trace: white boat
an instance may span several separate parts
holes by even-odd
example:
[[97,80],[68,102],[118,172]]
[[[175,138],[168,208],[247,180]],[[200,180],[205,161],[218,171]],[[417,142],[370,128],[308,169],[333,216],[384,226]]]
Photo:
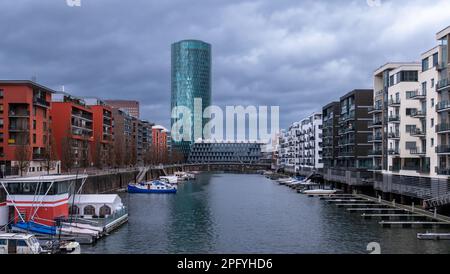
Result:
[[178,177],[176,176],[160,176],[159,180],[164,181],[166,181],[173,185],[176,185],[178,182]]
[[5,233],[0,235],[0,254],[39,254],[43,252],[43,251],[38,241],[35,236],[31,234],[13,233]]
[[175,176],[177,177],[178,181],[184,181],[193,180],[195,179],[195,175],[191,173],[185,172],[175,172],[174,175]]
[[302,192],[303,194],[312,195],[329,195],[334,194],[338,192],[337,190],[336,190],[318,189],[313,189],[315,190],[305,190]]

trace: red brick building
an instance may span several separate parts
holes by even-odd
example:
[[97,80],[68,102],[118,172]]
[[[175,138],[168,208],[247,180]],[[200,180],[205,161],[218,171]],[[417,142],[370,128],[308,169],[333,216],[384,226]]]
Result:
[[[0,165],[2,174],[8,175],[18,172],[17,168],[21,164],[22,173],[28,175],[45,171],[50,168],[42,164],[43,159],[49,156],[47,153],[51,146],[51,116],[50,109],[53,90],[28,80],[15,80],[8,81],[2,80],[0,83]],[[59,173],[59,165],[56,164],[51,167],[50,173]],[[28,160],[26,167],[22,163]]]
[[105,103],[101,100],[96,98],[85,98],[85,101],[92,111],[93,115],[93,135],[94,139],[91,150],[92,158],[94,164],[97,168],[101,168],[114,165],[114,159],[113,148],[114,140],[113,117],[112,108]]
[[91,108],[87,106],[84,100],[64,93],[54,93],[52,97],[51,113],[52,117],[52,129],[53,137],[55,141],[57,154],[62,164],[63,170],[67,170],[72,168],[87,167],[92,166],[92,148],[94,140],[93,112]]

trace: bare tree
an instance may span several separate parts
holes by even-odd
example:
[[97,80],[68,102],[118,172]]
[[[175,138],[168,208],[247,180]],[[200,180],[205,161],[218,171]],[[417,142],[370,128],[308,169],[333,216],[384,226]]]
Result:
[[94,161],[94,166],[99,169],[103,169],[104,165],[103,161],[104,159],[104,155],[102,145],[98,138],[95,138],[94,151],[93,159]]
[[15,153],[15,159],[17,163],[17,166],[19,170],[20,174],[20,176],[23,176],[23,174],[28,168],[30,164],[31,150],[31,148],[29,144],[21,144],[16,146]]
[[51,168],[52,170],[55,166],[55,162],[57,159],[56,151],[54,146],[55,144],[54,140],[51,134],[49,134],[48,137],[47,141],[45,144],[44,150],[42,154],[42,159],[41,166],[49,175]]

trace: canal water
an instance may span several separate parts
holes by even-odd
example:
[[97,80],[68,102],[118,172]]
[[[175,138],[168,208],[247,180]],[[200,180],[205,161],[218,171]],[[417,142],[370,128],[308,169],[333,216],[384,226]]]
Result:
[[426,229],[383,228],[374,220],[363,220],[359,214],[349,212],[317,198],[312,198],[299,194],[287,187],[279,185],[261,175],[256,175],[221,173],[206,173],[198,176],[197,180],[181,184],[176,195],[141,194],[122,195],[123,202],[128,205],[130,214],[129,222],[109,236],[101,240],[94,246],[83,246],[82,253],[142,254],[193,253],[315,253],[323,254],[336,253],[368,253],[367,246],[370,242],[378,242],[381,246],[381,253],[450,253],[450,242],[420,241],[416,239],[416,234]]

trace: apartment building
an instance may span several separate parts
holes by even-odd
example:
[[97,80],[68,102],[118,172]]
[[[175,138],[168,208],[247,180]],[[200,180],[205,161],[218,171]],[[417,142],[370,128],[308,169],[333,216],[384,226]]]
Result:
[[113,131],[114,137],[114,157],[115,165],[118,166],[131,165],[133,161],[132,162],[132,157],[137,156],[133,152],[133,117],[126,112],[119,108],[112,108],[112,112],[114,123]]
[[112,112],[112,108],[103,101],[97,98],[84,98],[85,101],[92,111],[93,115],[93,135],[94,139],[91,150],[92,154],[92,159],[95,167],[101,168],[114,165],[114,155],[112,154],[113,150],[114,138],[114,128],[113,130],[114,122]]
[[321,169],[323,168],[322,149],[322,112],[318,113],[314,113],[305,119],[303,119],[300,123],[299,149],[298,153],[300,161],[299,164],[299,171],[302,175],[306,175],[312,171]]
[[338,135],[339,128],[340,106],[340,102],[334,101],[323,107],[322,112],[323,122],[322,137],[323,141],[322,146],[323,151],[322,153],[324,169],[328,169],[337,166],[338,161],[339,149],[339,133]]
[[94,129],[93,125],[94,121],[93,112],[83,99],[61,92],[52,94],[51,112],[52,120],[52,131],[58,157],[62,163],[63,170],[68,170],[72,168],[87,167],[92,166],[92,147],[94,139]]
[[292,173],[298,173],[304,175],[308,174],[313,171],[318,170],[323,168],[322,151],[322,113],[315,113],[300,121],[293,123],[288,129],[280,132],[279,139],[278,153],[279,161],[278,165],[286,171]]
[[[50,108],[51,96],[55,92],[51,89],[31,81],[23,80],[12,81],[2,80],[0,82],[0,159],[1,175],[16,175],[20,173],[24,175],[37,175],[43,173],[60,173],[60,163],[51,156],[51,119]],[[26,165],[20,164],[26,161]],[[52,160],[49,162],[45,160]]]
[[[344,188],[351,187],[369,187],[373,176],[372,172],[368,170],[372,165],[372,157],[370,156],[372,148],[371,137],[371,131],[369,128],[372,119],[369,110],[373,105],[373,90],[369,89],[355,89],[342,96],[339,102],[331,103],[323,107],[324,116],[326,113],[327,128],[326,132],[327,140],[327,162],[323,174],[326,181],[339,184]],[[334,154],[329,155],[330,147],[333,152],[333,147],[338,149],[334,149]]]

